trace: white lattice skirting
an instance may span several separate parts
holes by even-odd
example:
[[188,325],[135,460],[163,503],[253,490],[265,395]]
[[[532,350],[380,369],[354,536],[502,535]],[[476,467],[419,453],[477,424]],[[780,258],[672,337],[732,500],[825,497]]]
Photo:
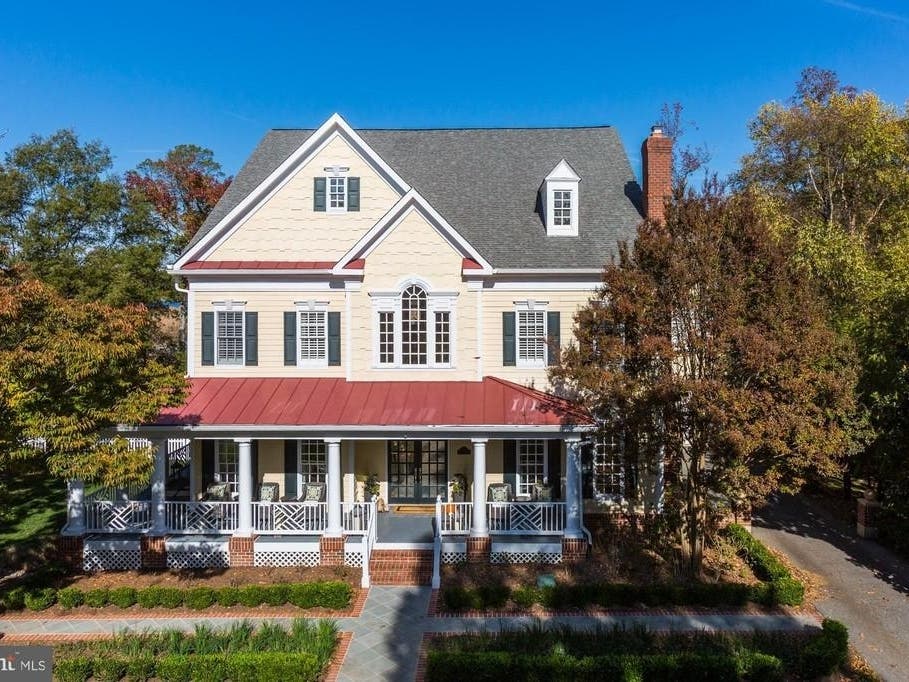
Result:
[[362,567],[362,552],[358,550],[356,551],[345,551],[344,558],[344,565],[352,567]]
[[444,564],[456,564],[465,563],[467,560],[467,553],[454,551],[455,552],[441,552],[441,562]]
[[168,568],[173,569],[198,568],[226,568],[230,566],[230,555],[228,549],[218,549],[183,551],[175,551],[168,549],[166,556],[166,563]]
[[530,563],[547,564],[558,564],[562,562],[562,555],[559,553],[537,552],[490,552],[490,564],[526,564]]
[[83,570],[87,572],[115,570],[132,570],[141,568],[141,549],[97,549],[86,546],[83,551]]
[[319,551],[303,551],[297,550],[275,551],[257,551],[254,551],[254,566],[259,567],[285,567],[306,566],[311,567],[320,565],[320,555]]

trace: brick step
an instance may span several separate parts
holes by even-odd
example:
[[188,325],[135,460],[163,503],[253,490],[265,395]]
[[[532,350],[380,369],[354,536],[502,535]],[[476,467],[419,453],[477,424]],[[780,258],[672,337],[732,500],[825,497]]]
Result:
[[431,550],[373,550],[370,562],[370,577],[373,584],[386,585],[427,585],[431,583],[433,560],[433,554]]

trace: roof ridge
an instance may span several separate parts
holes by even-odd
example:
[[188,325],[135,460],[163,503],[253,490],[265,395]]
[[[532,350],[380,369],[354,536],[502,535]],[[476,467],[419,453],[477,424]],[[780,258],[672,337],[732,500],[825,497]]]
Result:
[[[367,128],[353,127],[356,132],[447,132],[470,131],[536,131],[559,130],[598,130],[615,128],[610,124],[602,124],[598,125],[572,125],[550,126],[506,126],[424,127],[400,128],[390,127]],[[314,128],[294,128],[277,127],[268,129],[271,131],[290,132],[312,132]]]

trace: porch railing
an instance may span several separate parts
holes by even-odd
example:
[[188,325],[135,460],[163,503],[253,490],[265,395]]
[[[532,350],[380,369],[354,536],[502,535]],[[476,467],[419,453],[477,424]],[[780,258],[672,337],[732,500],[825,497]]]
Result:
[[564,502],[519,502],[499,503],[487,502],[487,519],[490,533],[505,534],[538,534],[561,533],[565,527],[566,506]]
[[361,587],[366,588],[370,587],[370,563],[371,553],[376,543],[377,535],[377,496],[373,496],[370,502],[357,504],[364,505],[369,509],[365,515],[366,525],[365,531],[361,539]]
[[191,534],[224,533],[233,531],[237,528],[239,506],[237,502],[165,502],[165,517],[167,529],[171,532]]
[[257,534],[315,534],[320,533],[327,527],[327,503],[299,502],[253,502],[253,528]]
[[468,502],[449,502],[449,503],[438,501],[438,508],[437,523],[441,535],[462,535],[469,532],[472,523],[473,511],[472,503]]
[[366,535],[369,531],[369,527],[373,520],[375,512],[375,502],[356,502],[354,503],[342,503],[342,522],[344,531],[346,535]]
[[96,533],[143,533],[149,530],[152,524],[151,505],[149,501],[122,501],[94,500],[85,503],[85,521],[86,531]]

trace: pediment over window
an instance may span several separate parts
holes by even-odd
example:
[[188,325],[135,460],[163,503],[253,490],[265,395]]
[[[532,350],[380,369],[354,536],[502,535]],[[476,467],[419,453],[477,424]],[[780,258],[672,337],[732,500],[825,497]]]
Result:
[[580,178],[567,161],[563,158],[545,178],[541,190],[541,202],[546,230],[548,236],[577,236],[579,228],[579,188]]

